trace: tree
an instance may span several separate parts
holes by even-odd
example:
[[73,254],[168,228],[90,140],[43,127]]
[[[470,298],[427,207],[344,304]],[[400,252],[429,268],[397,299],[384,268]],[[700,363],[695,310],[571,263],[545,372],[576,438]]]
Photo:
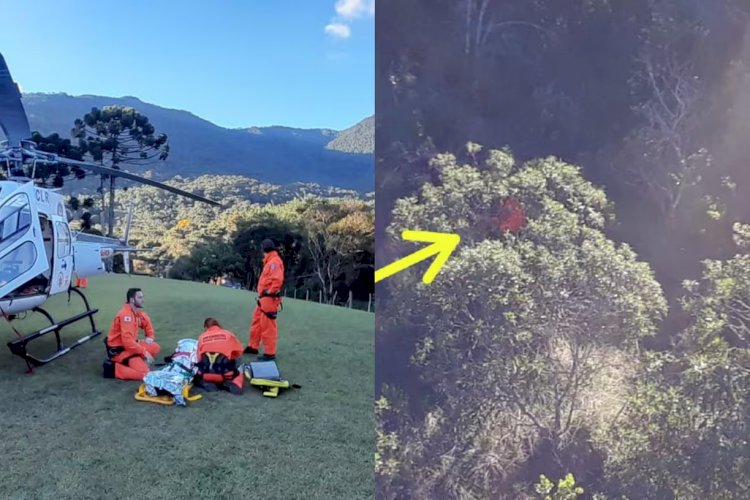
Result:
[[703,75],[700,66],[702,62],[697,47],[704,44],[710,30],[695,17],[682,14],[668,2],[653,5],[653,26],[644,36],[644,42],[635,60],[636,66],[630,81],[632,93],[636,98],[633,110],[638,125],[626,140],[625,150],[632,152],[632,159],[622,165],[621,180],[632,185],[636,192],[645,193],[667,227],[675,222],[675,218],[685,201],[701,199],[689,191],[698,189],[710,163],[710,159],[704,146],[701,124],[709,118],[710,104],[708,86],[712,80],[709,74]]
[[[704,262],[704,272],[701,281],[688,280],[684,283],[686,294],[682,300],[683,309],[691,316],[691,322],[680,335],[675,349],[671,352],[650,354],[620,419],[612,424],[607,441],[610,475],[620,483],[621,493],[638,498],[743,498],[750,495],[750,480],[746,473],[750,455],[747,433],[750,419],[747,397],[750,389],[750,255],[739,254],[725,261],[709,260]],[[741,248],[747,248],[748,225],[735,225],[736,235]]]
[[214,277],[227,275],[234,276],[238,276],[242,270],[242,259],[234,250],[230,244],[219,240],[211,240],[194,248],[190,256],[188,263],[190,276],[195,280],[205,282]]
[[[71,140],[61,138],[58,133],[53,133],[47,136],[44,136],[38,132],[33,132],[31,140],[36,143],[36,149],[44,152],[56,154],[74,160],[83,160],[83,150],[71,144]],[[85,178],[85,172],[77,167],[69,167],[63,164],[40,164],[35,165],[34,179],[40,179],[43,186],[48,186],[50,178],[52,179],[51,187],[58,188],[62,188],[66,177],[72,174],[73,178],[80,179]],[[27,175],[31,175],[30,171]]]
[[71,196],[68,201],[68,205],[71,210],[72,214],[69,220],[72,221],[80,218],[80,229],[84,232],[90,232],[92,228],[92,215],[91,210],[94,206],[94,200],[90,197],[85,197],[82,202],[77,196]]
[[[167,134],[156,134],[155,129],[146,116],[131,107],[117,106],[106,106],[101,109],[94,108],[81,119],[76,119],[72,133],[73,137],[78,138],[80,147],[92,156],[94,161],[118,170],[124,165],[147,165],[156,160],[166,160],[169,150]],[[108,236],[112,236],[114,220],[115,191],[115,177],[109,177],[109,199]],[[101,175],[102,205],[104,210],[104,182],[109,176]]]
[[293,283],[303,275],[305,266],[304,238],[300,229],[271,216],[266,216],[261,218],[255,218],[241,222],[232,237],[234,249],[239,255],[244,257],[244,276],[246,287],[256,286],[263,266],[263,255],[260,242],[268,238],[275,242],[284,263],[286,284]]
[[[387,338],[406,337],[416,342],[410,358],[424,384],[411,394],[412,412],[404,422],[400,476],[412,478],[426,495],[485,496],[508,490],[521,466],[533,459],[547,473],[562,475],[569,470],[585,480],[586,468],[579,471],[566,451],[613,414],[614,406],[595,399],[598,386],[613,376],[619,385],[627,385],[628,368],[637,353],[640,339],[654,334],[667,306],[649,267],[625,245],[616,245],[602,233],[610,216],[606,195],[581,177],[579,169],[550,157],[517,165],[509,152],[494,150],[484,153],[477,144],[469,144],[461,161],[452,154],[441,154],[431,163],[438,181],[425,184],[418,194],[397,201],[388,234],[404,255],[414,250],[399,241],[403,229],[459,233],[462,242],[435,282],[427,286],[419,282],[423,270],[418,265],[386,280],[391,299],[385,302],[377,352],[387,351],[375,373],[388,373],[399,362],[397,344],[389,347]],[[502,231],[498,214],[507,198],[515,199],[525,211],[526,224],[519,232]]]
[[307,236],[306,243],[312,260],[314,272],[320,282],[323,292],[323,300],[327,302],[332,301],[335,283],[347,270],[358,267],[358,257],[368,253],[372,256],[374,244],[374,214],[369,203],[356,200],[320,200],[312,204],[304,212],[302,218]]

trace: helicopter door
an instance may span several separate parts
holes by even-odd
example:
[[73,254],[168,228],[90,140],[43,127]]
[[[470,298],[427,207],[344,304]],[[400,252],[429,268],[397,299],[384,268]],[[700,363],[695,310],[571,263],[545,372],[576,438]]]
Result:
[[0,297],[4,297],[26,283],[49,269],[49,260],[44,251],[44,243],[40,226],[33,183],[28,182],[0,202]]
[[52,280],[50,294],[54,294],[68,290],[70,284],[73,267],[72,244],[72,239],[68,224],[63,222],[57,221],[54,225],[54,252]]

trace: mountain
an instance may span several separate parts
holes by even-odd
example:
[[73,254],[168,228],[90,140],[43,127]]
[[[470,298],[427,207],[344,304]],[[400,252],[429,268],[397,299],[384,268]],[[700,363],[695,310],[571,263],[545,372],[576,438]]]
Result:
[[[347,134],[346,144],[364,144],[369,139],[352,137],[360,123],[342,132],[328,129],[298,129],[282,126],[229,129],[218,126],[187,111],[164,108],[130,96],[116,98],[90,95],[72,96],[66,94],[25,93],[22,99],[32,129],[44,134],[55,132],[68,138],[75,119],[82,117],[94,107],[113,105],[131,106],[147,116],[158,131],[169,135],[170,153],[167,161],[149,167],[155,180],[164,180],[175,176],[192,177],[203,175],[239,175],[274,184],[310,183],[368,192],[374,190],[374,159],[371,149],[369,154],[327,147],[343,134]],[[358,133],[373,133],[372,129],[364,128]],[[142,174],[133,166],[133,172]]]
[[374,154],[374,140],[375,136],[374,125],[374,116],[369,116],[352,127],[340,132],[332,141],[327,144],[326,149],[351,153]]

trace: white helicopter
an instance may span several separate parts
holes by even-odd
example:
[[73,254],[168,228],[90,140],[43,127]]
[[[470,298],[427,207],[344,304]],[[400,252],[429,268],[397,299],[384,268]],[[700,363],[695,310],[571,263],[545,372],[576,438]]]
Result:
[[[30,372],[36,367],[49,363],[101,334],[94,323],[94,314],[99,311],[90,307],[87,298],[72,282],[73,275],[84,278],[107,273],[105,262],[116,253],[123,253],[128,265],[128,253],[139,250],[128,245],[126,241],[71,231],[63,196],[56,191],[36,186],[33,180],[37,164],[65,164],[93,172],[132,180],[161,188],[173,193],[217,206],[222,206],[214,201],[134,174],[35,150],[35,142],[28,140],[32,135],[18,86],[12,79],[4,58],[0,53],[0,126],[7,140],[0,144],[0,164],[4,164],[6,180],[0,180],[0,314],[10,325],[18,338],[7,343],[11,352],[25,360]],[[86,311],[57,323],[41,306],[51,295],[77,293],[84,301]],[[51,325],[28,335],[21,335],[11,323],[19,314],[38,311],[50,321]],[[27,343],[53,332],[56,336],[57,351],[47,357],[37,357],[27,351]],[[60,333],[63,328],[87,317],[91,325],[91,333],[66,346],[62,342]],[[23,172],[23,166],[31,167],[31,177],[13,176],[14,172]],[[130,225],[131,210],[128,219],[126,234]]]

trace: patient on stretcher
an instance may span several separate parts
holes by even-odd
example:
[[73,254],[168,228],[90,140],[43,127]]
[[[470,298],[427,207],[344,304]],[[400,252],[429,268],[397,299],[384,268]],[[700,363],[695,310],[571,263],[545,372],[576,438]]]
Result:
[[185,386],[192,384],[194,378],[198,370],[197,364],[198,358],[198,341],[194,339],[182,339],[178,343],[174,353],[169,358],[169,363],[165,368],[147,373],[143,379],[146,394],[153,397],[166,393],[173,397],[175,404],[183,406],[187,404],[184,395]]

